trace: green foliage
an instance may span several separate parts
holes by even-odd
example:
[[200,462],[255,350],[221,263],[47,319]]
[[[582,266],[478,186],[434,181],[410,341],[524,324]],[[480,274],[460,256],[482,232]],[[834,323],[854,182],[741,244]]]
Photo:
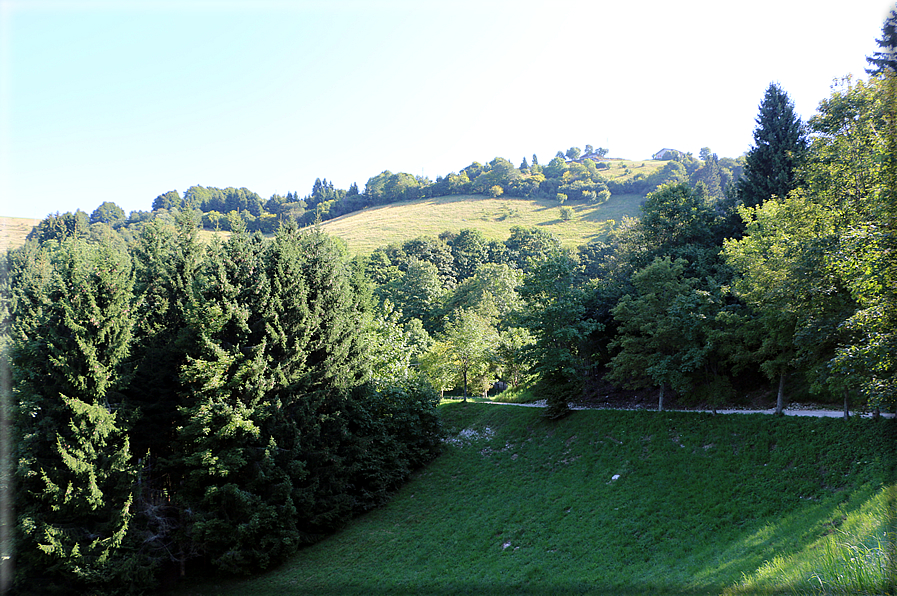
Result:
[[756,119],[757,126],[753,132],[754,146],[747,154],[744,169],[744,177],[738,182],[738,193],[743,205],[750,207],[759,205],[773,196],[784,198],[800,185],[799,170],[806,158],[807,144],[806,130],[799,116],[795,113],[793,103],[787,94],[779,85],[773,83],[767,88]]
[[[161,210],[165,210],[169,211],[177,209],[182,209],[186,204],[184,200],[180,195],[177,190],[172,190],[156,197],[153,202],[151,207],[153,211]],[[196,207],[200,206],[195,201],[191,206]]]
[[865,58],[872,68],[866,68],[866,73],[874,75],[892,74],[897,73],[897,9],[893,9],[888,15],[882,27],[882,37],[876,40],[879,50],[874,52],[872,56]]
[[129,350],[133,323],[130,303],[133,274],[129,256],[106,245],[89,244],[73,236],[60,242],[46,241],[43,246],[30,243],[11,258],[11,359],[17,408],[15,419],[17,444],[18,582],[39,582],[47,591],[65,585],[97,590],[107,589],[123,579],[135,552],[125,539],[132,515],[134,471],[128,441],[116,410],[121,401],[117,392],[127,380],[123,366]]
[[894,258],[895,243],[897,160],[897,130],[893,116],[897,99],[895,73],[887,71],[867,83],[845,80],[821,106],[809,124],[816,134],[811,147],[813,158],[807,169],[809,191],[833,225],[833,246],[825,253],[825,262],[855,304],[842,324],[847,337],[842,339],[831,362],[836,376],[851,378],[869,404],[893,403],[897,381],[897,361],[892,357],[897,350],[897,294],[892,280],[897,278]]
[[474,311],[462,308],[454,312],[445,326],[445,331],[437,337],[437,342],[443,345],[438,348],[447,359],[448,367],[454,374],[454,385],[463,387],[463,398],[467,400],[468,390],[472,385],[485,394],[495,380],[492,355],[498,343],[498,334],[488,320]]
[[431,320],[431,314],[437,306],[444,295],[445,291],[439,278],[437,266],[429,262],[414,259],[407,265],[407,270],[394,280],[378,288],[377,293],[383,301],[390,300],[401,314],[401,319],[403,323],[413,319],[422,320],[429,332],[435,330],[436,321]]
[[69,212],[60,215],[59,213],[49,215],[28,233],[27,240],[34,240],[40,244],[52,240],[62,241],[69,238],[83,238],[87,236],[90,224],[87,214],[79,209],[73,213]]
[[459,281],[472,277],[479,266],[489,260],[488,247],[488,242],[481,232],[475,229],[466,228],[461,230],[449,243]]
[[447,314],[461,308],[474,311],[494,324],[499,324],[507,318],[522,304],[517,291],[523,277],[521,272],[505,264],[484,263],[478,267],[474,275],[460,284],[445,300],[441,310]]
[[586,375],[591,367],[589,343],[590,334],[602,327],[587,309],[589,291],[578,276],[576,259],[570,253],[560,250],[554,250],[538,263],[534,263],[524,280],[520,293],[526,304],[520,316],[520,325],[528,330],[534,341],[529,347],[530,357],[535,364],[533,370],[541,376],[545,384],[553,385],[556,390],[549,395],[549,416],[560,416],[566,413],[568,398],[581,394]]
[[112,202],[106,201],[99,206],[90,216],[90,223],[103,223],[114,226],[123,222],[126,217],[124,210],[116,204]]
[[537,227],[527,228],[520,226],[512,226],[510,235],[504,244],[507,250],[507,261],[523,271],[528,270],[531,259],[535,262],[543,259],[552,252],[560,249],[560,242],[552,234]]
[[[613,310],[614,319],[618,326],[618,334],[612,345],[620,350],[610,361],[610,378],[631,389],[659,387],[661,391],[658,409],[663,410],[664,387],[671,387],[678,392],[687,392],[688,387],[685,381],[686,359],[689,352],[702,349],[691,332],[696,321],[690,315],[688,304],[695,280],[683,277],[687,263],[683,260],[671,261],[669,257],[655,259],[653,263],[635,274],[631,280],[637,293],[624,295]],[[690,357],[701,359],[701,354]]]

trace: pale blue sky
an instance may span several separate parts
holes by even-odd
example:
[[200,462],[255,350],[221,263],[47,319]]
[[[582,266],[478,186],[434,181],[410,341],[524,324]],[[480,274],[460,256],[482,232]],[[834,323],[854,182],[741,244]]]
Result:
[[90,214],[102,201],[114,201],[127,211],[149,209],[155,196],[174,189],[182,193],[191,185],[248,187],[266,199],[273,193],[309,193],[316,177],[327,178],[343,189],[386,170],[436,177],[500,155],[517,164],[535,153],[542,163],[571,146],[608,146],[611,156],[641,159],[666,146],[696,153],[706,145],[722,156],[736,157],[749,149],[758,105],[770,81],[780,82],[806,120],[829,93],[832,79],[851,73],[860,77],[893,1],[857,0],[843,3],[755,0],[751,2],[642,0],[529,2],[488,0],[154,1],[0,0],[0,216],[35,217],[80,208]]

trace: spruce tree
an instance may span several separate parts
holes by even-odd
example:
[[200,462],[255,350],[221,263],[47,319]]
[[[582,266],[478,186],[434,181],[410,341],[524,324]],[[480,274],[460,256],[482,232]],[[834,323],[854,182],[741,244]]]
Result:
[[170,455],[177,409],[184,392],[178,376],[184,357],[195,341],[196,330],[188,315],[199,288],[199,270],[204,251],[199,243],[197,223],[191,213],[183,212],[177,215],[176,227],[156,219],[145,226],[133,250],[136,274],[135,291],[135,311],[136,315],[135,338],[131,361],[134,368],[134,379],[126,391],[128,406],[138,412],[132,435],[132,444],[137,455],[144,458],[148,450],[154,463]]
[[799,168],[805,159],[808,143],[805,129],[800,117],[795,114],[794,106],[786,92],[778,84],[772,83],[767,89],[756,119],[757,126],[753,133],[754,147],[747,153],[744,170],[744,177],[738,182],[738,193],[743,205],[750,207],[759,205],[774,195],[783,198],[800,185]]
[[205,287],[188,316],[197,323],[198,336],[195,348],[187,354],[179,376],[187,392],[178,429],[176,448],[183,474],[176,500],[185,516],[192,550],[208,557],[217,567],[234,572],[254,567],[264,567],[290,547],[295,515],[289,501],[289,483],[285,488],[271,476],[277,473],[274,458],[279,448],[274,437],[262,430],[271,414],[268,392],[270,381],[266,365],[266,321],[265,302],[270,292],[263,261],[263,246],[261,236],[250,237],[235,218],[236,231],[225,245],[213,247],[206,260]]
[[351,285],[344,257],[321,231],[300,232],[293,226],[285,226],[271,244],[247,233],[238,227],[226,244],[211,251],[206,263],[205,286],[192,314],[200,329],[196,348],[187,358],[179,376],[189,392],[177,436],[177,448],[183,463],[183,485],[178,496],[180,509],[191,512],[187,530],[193,548],[224,570],[237,571],[266,566],[346,521],[357,503],[349,484],[352,461],[347,455],[347,401],[367,373],[359,322],[363,320],[358,290]]
[[882,37],[876,41],[880,49],[871,56],[866,58],[871,67],[866,69],[866,73],[872,75],[879,75],[889,71],[892,73],[897,73],[897,8],[890,12],[883,25],[882,30]]
[[143,552],[147,559],[163,564],[183,563],[187,554],[176,538],[183,519],[171,500],[179,489],[183,460],[174,453],[176,429],[182,418],[179,408],[185,405],[186,389],[180,378],[180,369],[197,340],[198,326],[192,316],[201,284],[200,267],[205,252],[199,243],[197,223],[192,212],[177,213],[174,226],[158,218],[146,224],[132,250],[135,264],[134,341],[130,363],[133,370],[133,380],[125,390],[125,402],[131,418],[131,446],[139,465],[140,490],[134,507],[139,513],[133,524],[144,537]]
[[61,242],[51,241],[40,247],[30,245],[17,263],[12,283],[11,359],[17,408],[16,423],[18,437],[18,573],[20,582],[38,582],[42,589],[94,590],[107,588],[115,581],[134,581],[133,573],[141,567],[127,541],[132,513],[134,469],[128,442],[119,412],[120,396],[116,390],[127,381],[122,369],[130,347],[133,323],[131,309],[133,277],[129,256],[106,245],[89,244],[74,237]]

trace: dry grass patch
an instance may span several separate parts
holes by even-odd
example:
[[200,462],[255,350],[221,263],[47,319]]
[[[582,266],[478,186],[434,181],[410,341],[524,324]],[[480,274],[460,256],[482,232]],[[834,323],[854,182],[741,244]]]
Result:
[[27,236],[36,225],[41,221],[40,219],[24,218],[0,217],[0,250],[14,249],[24,244]]

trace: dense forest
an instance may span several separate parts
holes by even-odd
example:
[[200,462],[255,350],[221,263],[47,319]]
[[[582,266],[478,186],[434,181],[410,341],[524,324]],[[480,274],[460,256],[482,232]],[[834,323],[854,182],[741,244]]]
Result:
[[[892,408],[897,394],[897,212],[896,77],[892,53],[872,56],[868,79],[842,79],[808,122],[802,122],[785,90],[771,83],[759,107],[752,149],[740,160],[675,153],[658,173],[615,183],[602,176],[606,149],[572,148],[542,167],[535,156],[515,166],[501,157],[431,181],[387,171],[345,191],[318,180],[310,195],[262,198],[248,190],[195,187],[158,196],[151,211],[129,214],[110,202],[93,211],[51,215],[39,224],[25,245],[4,255],[3,352],[12,364],[17,589],[23,593],[147,591],[167,577],[204,565],[234,573],[264,569],[384,501],[412,472],[438,455],[442,435],[435,407],[445,390],[486,395],[498,386],[521,388],[548,400],[547,416],[559,417],[601,383],[658,391],[661,410],[665,396],[716,407],[761,384],[775,389],[780,413],[790,386],[851,408]],[[516,227],[505,241],[486,240],[475,228],[412,239],[353,258],[314,223],[374,205],[451,193],[599,202],[621,192],[646,194],[640,217],[622,220],[606,239],[569,250],[542,229]],[[198,241],[199,227],[230,230],[228,240]]]

